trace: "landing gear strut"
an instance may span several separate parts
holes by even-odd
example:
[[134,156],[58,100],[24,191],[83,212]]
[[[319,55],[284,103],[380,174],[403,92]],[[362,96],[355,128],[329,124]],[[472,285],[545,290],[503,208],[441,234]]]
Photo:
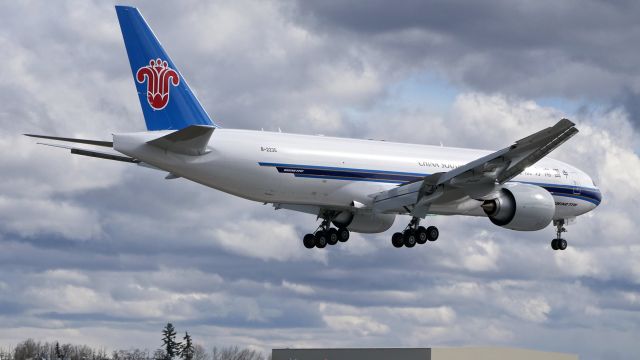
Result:
[[392,235],[392,245],[397,248],[404,246],[410,248],[414,247],[417,244],[423,244],[429,241],[434,241],[438,239],[439,232],[436,226],[430,226],[426,228],[422,226],[419,226],[420,218],[413,217],[403,232],[397,232]]
[[349,238],[350,234],[347,228],[341,227],[336,229],[331,227],[331,218],[327,217],[322,222],[315,232],[307,234],[303,237],[303,243],[306,248],[310,249],[315,247],[320,248],[324,248],[328,245],[334,245],[340,242],[346,242]]
[[553,250],[564,250],[567,248],[568,244],[566,240],[561,237],[562,233],[567,231],[565,227],[564,228],[565,220],[563,219],[559,220],[554,220],[553,224],[556,226],[556,238],[551,241],[551,246]]

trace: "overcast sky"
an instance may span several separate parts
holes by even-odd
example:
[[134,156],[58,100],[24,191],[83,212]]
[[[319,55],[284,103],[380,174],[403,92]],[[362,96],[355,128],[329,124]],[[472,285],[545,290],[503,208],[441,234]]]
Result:
[[0,274],[0,346],[9,346],[28,337],[117,348],[158,348],[163,324],[170,321],[205,346],[238,344],[264,350],[274,347],[436,346],[493,345],[579,353],[582,359],[636,359],[640,346],[640,243],[636,228],[640,205],[640,138],[640,3],[633,1],[283,1],[186,1],[176,2],[134,1],[212,116],[223,126],[432,144],[497,149],[567,116],[577,123],[580,133],[551,155],[587,171],[600,185],[605,199],[599,208],[568,227],[569,250],[554,253],[550,248],[553,228],[526,234],[496,227],[484,218],[432,217],[427,220],[441,228],[439,241],[411,249],[393,249],[388,238],[409,220],[399,217],[393,229],[381,235],[353,235],[348,243],[322,250],[305,250],[299,238],[317,226],[313,216],[287,212],[233,197],[181,179],[165,181],[163,173],[130,165],[73,156],[62,150],[42,147],[20,133],[39,133],[109,140],[112,132],[145,130],[113,5],[103,1],[3,2],[0,18]]

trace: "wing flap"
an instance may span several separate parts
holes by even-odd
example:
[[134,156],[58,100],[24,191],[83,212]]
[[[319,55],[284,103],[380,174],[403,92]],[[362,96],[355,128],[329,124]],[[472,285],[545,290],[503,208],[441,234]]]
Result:
[[375,211],[382,213],[402,208],[407,205],[417,203],[419,196],[420,190],[422,186],[422,182],[415,182],[397,187],[390,190],[381,192],[373,195],[374,199],[373,204]]
[[387,212],[402,208],[408,205],[419,205],[420,201],[426,198],[434,199],[440,196],[437,185],[442,176],[447,173],[436,173],[425,177],[422,181],[413,182],[388,190],[373,195],[373,206],[376,212]]

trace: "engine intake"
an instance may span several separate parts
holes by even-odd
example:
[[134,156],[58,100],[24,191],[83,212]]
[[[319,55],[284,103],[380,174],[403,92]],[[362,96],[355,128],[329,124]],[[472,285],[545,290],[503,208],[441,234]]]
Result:
[[535,185],[517,183],[507,185],[501,190],[496,198],[484,201],[481,206],[484,211],[492,222],[496,225],[514,230],[525,231],[534,231],[543,229],[552,221],[555,211],[555,202],[551,194],[543,188]]

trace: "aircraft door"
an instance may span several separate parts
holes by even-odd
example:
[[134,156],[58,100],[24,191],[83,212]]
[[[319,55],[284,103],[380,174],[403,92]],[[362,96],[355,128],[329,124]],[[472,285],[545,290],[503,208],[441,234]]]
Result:
[[578,176],[578,174],[574,172],[571,172],[570,175],[571,175],[572,183],[572,194],[575,195],[580,195],[580,188],[579,184],[577,180]]
[[573,194],[576,195],[580,195],[580,189],[576,181],[573,181],[573,187],[572,185]]

